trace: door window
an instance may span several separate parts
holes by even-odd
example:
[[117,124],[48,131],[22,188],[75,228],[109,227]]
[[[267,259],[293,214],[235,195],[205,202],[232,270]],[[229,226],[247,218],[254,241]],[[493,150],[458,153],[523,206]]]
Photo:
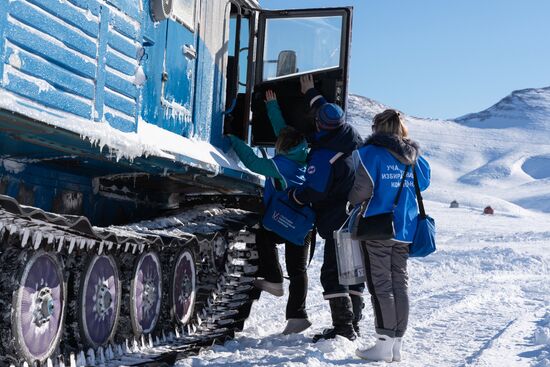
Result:
[[277,92],[277,99],[286,122],[305,134],[313,132],[315,124],[313,115],[309,110],[305,96],[299,93],[299,76],[312,73],[315,87],[329,102],[335,103],[345,109],[346,105],[349,55],[351,36],[351,22],[353,9],[349,7],[336,8],[300,9],[273,11],[261,11],[258,20],[257,50],[254,77],[254,89],[251,98],[250,109],[252,116],[250,123],[253,144],[261,146],[273,146],[276,140],[268,115],[264,100],[267,89]]
[[322,17],[271,18],[266,20],[263,62],[263,81],[271,80],[289,75],[306,73],[340,67],[342,62],[341,53],[343,16],[326,16]]
[[194,29],[195,19],[195,4],[196,0],[174,0],[172,14],[175,19],[186,26],[192,30]]
[[239,65],[238,75],[239,93],[245,93],[246,91],[247,62],[248,54],[249,32],[249,19],[244,17],[241,18],[240,36],[239,44],[240,42],[240,50],[235,50],[236,36],[236,25],[237,21],[236,17],[231,17],[230,22],[230,36],[228,42],[228,56],[235,58],[237,52],[239,52]]

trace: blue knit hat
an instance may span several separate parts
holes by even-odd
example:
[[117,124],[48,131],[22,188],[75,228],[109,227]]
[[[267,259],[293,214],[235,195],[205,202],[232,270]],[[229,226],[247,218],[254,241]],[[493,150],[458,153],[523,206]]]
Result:
[[333,103],[324,103],[319,109],[317,115],[317,123],[320,129],[325,130],[333,130],[339,127],[344,123],[345,119],[345,114],[341,107]]

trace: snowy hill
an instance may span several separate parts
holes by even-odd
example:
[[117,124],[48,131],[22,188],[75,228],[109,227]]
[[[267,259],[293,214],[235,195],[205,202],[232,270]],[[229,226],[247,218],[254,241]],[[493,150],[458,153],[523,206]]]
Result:
[[[550,88],[532,89],[514,92],[487,110],[451,121],[406,117],[412,138],[418,141],[433,167],[434,183],[428,198],[436,201],[449,202],[455,199],[469,206],[477,208],[492,205],[495,209],[517,214],[527,209],[550,212]],[[369,134],[372,117],[386,108],[379,103],[360,96],[350,96],[349,119],[365,136]]]
[[550,87],[536,89],[527,89],[515,91],[491,107],[481,112],[468,114],[454,120],[471,127],[490,128],[527,128],[545,131],[550,131]]
[[[438,251],[426,258],[409,260],[410,292],[410,323],[405,339],[406,360],[391,365],[416,367],[467,366],[500,366],[550,367],[550,124],[545,118],[550,115],[550,88],[517,91],[487,110],[452,121],[406,117],[412,138],[419,142],[432,167],[432,184],[425,194],[427,211],[436,219]],[[355,343],[342,338],[311,344],[311,335],[331,325],[328,306],[323,298],[319,275],[322,262],[322,240],[319,239],[314,259],[308,271],[310,280],[307,308],[313,326],[302,334],[286,336],[280,334],[285,324],[284,313],[287,296],[278,298],[265,294],[254,305],[244,330],[236,339],[177,363],[181,366],[266,366],[283,365],[289,367],[316,366],[325,367],[367,365],[355,356],[355,348],[373,344],[373,312],[368,300],[361,325],[363,337]],[[356,126],[365,137],[370,134],[372,117],[387,107],[373,100],[359,96],[350,96],[348,121]],[[495,207],[495,216],[481,215],[481,209],[487,205]],[[455,199],[461,203],[460,209],[449,209],[449,203]],[[385,362],[367,364],[385,367]],[[284,269],[284,257],[281,250],[280,259]]]

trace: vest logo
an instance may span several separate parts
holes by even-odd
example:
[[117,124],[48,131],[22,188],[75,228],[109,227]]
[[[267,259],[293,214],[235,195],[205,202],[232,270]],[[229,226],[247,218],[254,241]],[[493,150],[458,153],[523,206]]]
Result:
[[316,167],[312,165],[307,168],[307,172],[309,175],[313,175],[316,171]]
[[280,215],[280,213],[276,211],[275,210],[272,216],[272,217],[275,221],[279,221]]

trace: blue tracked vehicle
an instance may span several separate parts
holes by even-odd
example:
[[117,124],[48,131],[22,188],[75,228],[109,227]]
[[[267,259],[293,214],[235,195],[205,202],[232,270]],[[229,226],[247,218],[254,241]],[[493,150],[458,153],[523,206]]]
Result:
[[228,339],[241,329],[257,293],[252,286],[256,257],[253,229],[259,219],[262,179],[238,166],[223,134],[230,132],[262,149],[273,146],[275,138],[267,117],[263,99],[267,88],[275,91],[287,122],[308,134],[315,126],[299,88],[299,75],[313,73],[316,87],[330,100],[345,108],[351,26],[351,8],[284,10],[261,10],[256,0],[0,0],[0,365],[127,365],[163,361],[169,363],[203,346]]

